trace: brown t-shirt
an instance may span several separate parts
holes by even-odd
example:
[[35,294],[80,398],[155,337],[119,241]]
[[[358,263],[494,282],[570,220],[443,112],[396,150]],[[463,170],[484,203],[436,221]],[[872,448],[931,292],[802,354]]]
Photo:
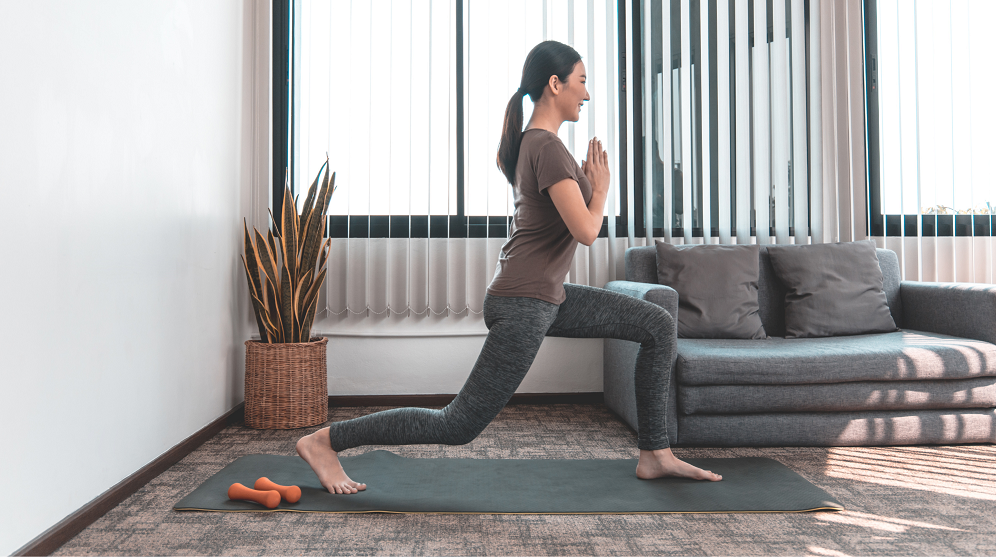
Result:
[[517,184],[514,188],[514,210],[510,236],[502,247],[494,277],[486,293],[498,296],[531,297],[560,305],[567,297],[563,286],[578,244],[545,189],[565,179],[572,179],[577,182],[586,204],[590,202],[592,194],[591,184],[577,162],[556,134],[546,130],[534,128],[525,131],[521,141],[516,170]]

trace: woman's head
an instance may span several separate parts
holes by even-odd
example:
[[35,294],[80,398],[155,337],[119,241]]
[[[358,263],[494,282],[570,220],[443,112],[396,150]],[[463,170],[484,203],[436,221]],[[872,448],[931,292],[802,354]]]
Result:
[[588,99],[585,83],[585,69],[578,52],[568,45],[555,41],[544,41],[535,46],[526,57],[518,90],[513,95],[507,106],[497,158],[497,165],[511,184],[515,186],[515,172],[523,129],[523,117],[522,100],[527,94],[533,102],[553,110],[564,120],[577,121],[583,101]]

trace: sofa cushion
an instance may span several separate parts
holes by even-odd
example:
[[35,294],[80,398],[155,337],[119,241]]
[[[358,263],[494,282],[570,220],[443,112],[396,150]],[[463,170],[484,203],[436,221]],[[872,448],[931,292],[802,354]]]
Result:
[[768,336],[785,337],[784,305],[786,288],[777,277],[771,264],[770,257],[767,250],[767,246],[761,246],[759,254],[759,269],[758,292],[759,314],[763,325]]
[[[784,318],[784,303],[785,289],[774,273],[768,255],[766,246],[760,246],[759,258],[758,299],[760,319],[767,335],[781,337],[785,335]],[[883,275],[884,282],[883,286],[894,321],[899,328],[904,326],[900,284],[901,280],[898,256],[891,250],[879,248],[876,252]],[[626,249],[624,254],[625,266],[625,280],[646,283],[657,284],[656,259],[656,246],[634,246]]]
[[768,251],[775,273],[786,287],[785,308],[786,338],[822,337],[896,331],[897,327],[892,317],[883,287],[884,280],[873,243],[868,241],[829,244],[769,246]]
[[967,409],[958,411],[942,410],[853,412],[773,413],[724,415],[694,415],[683,417],[679,426],[677,444],[691,446],[727,447],[796,446],[858,446],[971,443],[996,443],[996,409]]
[[672,287],[678,294],[677,335],[682,338],[720,338],[765,339],[766,335],[758,314],[757,292],[759,249],[757,245],[692,245],[678,246],[656,241],[658,283]]
[[890,333],[820,338],[789,339],[770,337],[766,340],[714,339],[677,339],[678,354],[675,369],[678,382],[683,385],[759,385],[837,383],[856,381],[898,381],[965,378],[996,375],[996,344],[944,335],[907,330]]
[[678,392],[679,410],[682,414],[725,414],[779,412],[838,412],[996,407],[996,377],[977,377],[968,379],[924,381],[866,381],[801,385],[729,385],[683,386]]

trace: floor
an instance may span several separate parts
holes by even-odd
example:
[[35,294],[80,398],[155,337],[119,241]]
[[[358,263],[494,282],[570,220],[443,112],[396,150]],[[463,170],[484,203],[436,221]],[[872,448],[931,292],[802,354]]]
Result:
[[[297,438],[318,428],[283,431],[260,431],[233,424],[169,469],[60,548],[54,555],[286,555],[290,554],[393,555],[819,555],[996,555],[996,445],[865,448],[782,448],[674,449],[679,457],[765,456],[780,461],[832,495],[847,508],[844,512],[753,514],[665,515],[476,515],[175,512],[172,505],[221,468],[242,455],[256,453],[293,455]],[[553,458],[636,458],[636,435],[602,404],[572,405],[511,405],[473,442],[464,446],[417,446],[388,448],[408,457]],[[331,421],[355,417],[384,408],[332,408]],[[369,447],[345,452],[347,456],[386,447]]]

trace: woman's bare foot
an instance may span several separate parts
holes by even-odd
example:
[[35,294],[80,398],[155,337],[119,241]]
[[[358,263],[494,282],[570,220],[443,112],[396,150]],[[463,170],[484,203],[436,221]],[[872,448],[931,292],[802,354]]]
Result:
[[700,469],[678,459],[673,454],[670,448],[652,451],[641,450],[636,472],[637,477],[641,479],[652,479],[664,477],[681,477],[699,480],[718,481],[722,480],[722,476],[715,474],[710,471]]
[[346,474],[340,463],[336,452],[331,448],[329,440],[329,428],[324,428],[302,438],[296,444],[297,452],[311,467],[318,477],[321,483],[330,493],[341,494],[352,494],[366,489],[366,484],[353,481]]

